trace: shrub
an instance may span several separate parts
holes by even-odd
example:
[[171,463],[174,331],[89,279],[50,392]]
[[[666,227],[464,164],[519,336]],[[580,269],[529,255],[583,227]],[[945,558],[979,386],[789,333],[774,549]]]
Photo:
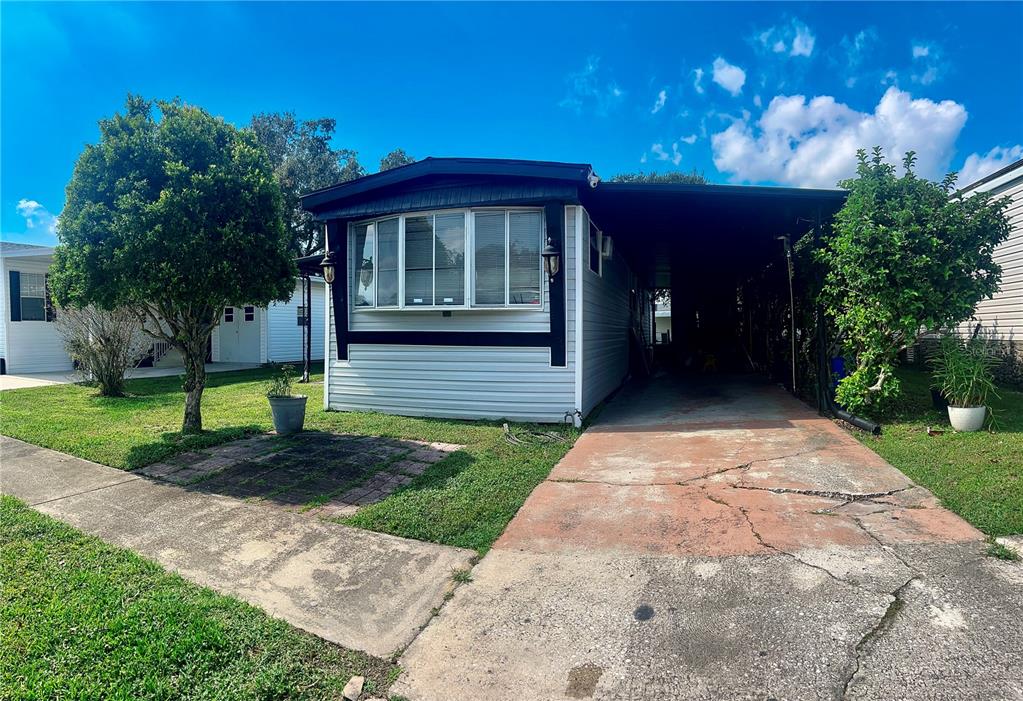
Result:
[[951,406],[958,407],[971,407],[986,406],[988,395],[997,395],[994,384],[993,371],[999,360],[992,351],[991,345],[983,337],[977,336],[965,341],[954,335],[948,335],[943,338],[937,351],[931,358],[932,372],[935,386],[940,390]]
[[92,306],[62,308],[55,320],[56,327],[63,339],[67,353],[85,379],[96,383],[102,396],[123,396],[125,376],[146,354],[151,344],[143,330],[139,317],[129,309],[121,308],[109,311]]

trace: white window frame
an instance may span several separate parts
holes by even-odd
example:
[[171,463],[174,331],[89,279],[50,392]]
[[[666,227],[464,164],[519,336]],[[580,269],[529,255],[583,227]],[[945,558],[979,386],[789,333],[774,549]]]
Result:
[[[50,306],[49,292],[47,282],[47,273],[18,271],[20,276],[19,304],[22,311],[22,318],[18,321],[28,323],[42,322],[47,323],[53,319],[48,318],[48,309]],[[42,299],[42,305],[43,315],[41,319],[28,319],[24,318],[24,299]],[[25,294],[26,286],[26,278],[30,276],[35,276],[41,278],[43,293],[41,297]]]
[[[351,306],[351,312],[356,313],[391,311],[460,311],[543,310],[546,306],[547,288],[542,256],[537,255],[537,269],[539,273],[539,302],[532,304],[514,304],[510,302],[510,218],[513,213],[539,213],[541,225],[539,247],[541,251],[546,240],[546,219],[542,207],[475,207],[413,211],[387,215],[351,222],[348,226],[348,296],[354,300],[357,269],[355,264],[356,252],[354,231],[356,227],[372,224],[374,229],[373,242],[373,257],[375,269],[379,260],[379,222],[398,218],[398,305],[380,306],[376,272],[374,278],[373,305]],[[405,304],[405,252],[406,218],[463,213],[465,238],[463,284],[463,303],[459,305],[453,304],[435,304],[429,305]],[[475,269],[475,212],[505,212],[505,304],[486,305],[476,304],[474,279]],[[436,294],[435,237],[432,250],[434,256],[433,275],[433,289]]]

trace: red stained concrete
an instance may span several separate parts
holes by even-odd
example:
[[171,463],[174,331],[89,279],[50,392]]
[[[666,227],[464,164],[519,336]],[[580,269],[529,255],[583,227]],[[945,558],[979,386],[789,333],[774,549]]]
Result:
[[542,552],[590,551],[643,553],[654,555],[733,556],[834,546],[853,548],[902,543],[952,542],[982,539],[982,535],[955,515],[940,507],[935,499],[830,420],[821,417],[778,388],[739,379],[713,378],[696,383],[663,377],[656,382],[623,390],[526,502],[494,547]]

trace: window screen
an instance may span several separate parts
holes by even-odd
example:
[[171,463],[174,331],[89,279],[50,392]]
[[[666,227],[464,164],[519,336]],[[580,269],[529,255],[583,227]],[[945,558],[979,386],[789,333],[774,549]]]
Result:
[[433,304],[433,235],[432,216],[406,217],[405,225],[405,306],[429,306]]
[[377,240],[378,269],[376,275],[376,299],[378,306],[398,306],[399,273],[398,269],[399,257],[399,221],[397,217],[378,222],[376,226]]
[[21,273],[21,321],[46,321],[46,287],[45,274],[39,273]]
[[375,225],[373,223],[354,226],[354,250],[353,263],[354,267],[353,296],[353,305],[358,306],[374,306],[375,302],[374,287],[373,283],[375,260],[374,252],[375,244]]
[[474,216],[475,240],[474,263],[474,303],[480,305],[502,305],[506,303],[505,234],[505,212],[476,212]]
[[435,277],[435,301],[438,306],[464,304],[465,276],[465,218],[463,213],[435,215],[435,239],[434,243]]
[[542,227],[541,212],[511,212],[509,218],[509,304],[540,304],[540,247]]
[[300,305],[296,307],[296,316],[297,326],[304,326],[308,325],[305,306]]

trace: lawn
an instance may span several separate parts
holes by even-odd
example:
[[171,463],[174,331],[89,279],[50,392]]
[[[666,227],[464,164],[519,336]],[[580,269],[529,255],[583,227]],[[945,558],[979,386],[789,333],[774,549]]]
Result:
[[[555,430],[564,440],[557,442],[529,440],[533,427],[519,424],[511,428],[526,439],[521,445],[507,442],[501,423],[408,418],[366,412],[328,412],[321,410],[322,374],[315,374],[307,392],[311,396],[305,423],[309,429],[461,444],[466,447],[432,466],[406,488],[344,521],[354,526],[486,552],[535,486],[541,482],[578,436],[574,428],[544,426],[541,431]],[[0,396],[0,433],[122,469],[134,469],[184,451],[209,446],[273,428],[268,404],[261,390],[270,373],[267,369],[212,374],[203,399],[204,434],[184,438],[178,433],[184,400],[177,377],[132,380],[128,384],[128,398],[99,398],[93,388],[79,385],[64,385],[5,391]]]
[[[958,433],[951,429],[945,412],[933,409],[929,392],[930,376],[921,370],[900,370],[905,395],[889,415],[879,417],[883,426],[883,435],[878,439],[857,431],[859,439],[916,482],[928,488],[950,509],[990,536],[998,536],[1023,533],[1023,393],[1006,389],[999,389],[1000,398],[990,398],[995,420],[992,432]],[[928,435],[927,426],[944,431],[939,435]]]
[[0,560],[3,575],[0,584],[0,699],[307,699],[340,698],[343,685],[355,674],[364,675],[371,690],[382,694],[400,671],[395,665],[321,640],[240,601],[193,584],[124,549],[113,547],[28,508],[14,498],[0,495]]

